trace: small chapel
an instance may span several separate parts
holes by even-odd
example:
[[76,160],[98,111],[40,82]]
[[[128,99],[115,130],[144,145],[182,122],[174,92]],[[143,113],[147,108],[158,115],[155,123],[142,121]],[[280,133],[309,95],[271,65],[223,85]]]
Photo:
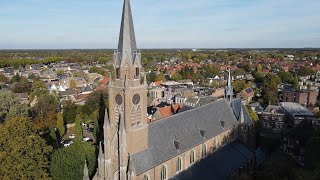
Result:
[[[114,69],[113,73],[110,77],[108,88],[109,98],[109,106],[105,114],[103,129],[104,141],[99,145],[98,164],[98,168],[92,180],[164,180],[173,178],[182,179],[177,177],[199,162],[213,154],[218,153],[219,149],[226,147],[229,144],[234,145],[234,141],[240,141],[246,143],[249,138],[246,134],[252,122],[240,99],[233,99],[233,89],[231,83],[231,73],[229,69],[229,76],[228,83],[225,89],[225,97],[214,102],[191,110],[179,113],[158,121],[147,123],[147,86],[146,75],[144,72],[141,61],[141,54],[137,47],[131,9],[129,0],[124,0],[118,47],[113,56],[113,63]],[[89,180],[88,170],[85,164],[83,180]],[[220,172],[217,168],[217,178]]]

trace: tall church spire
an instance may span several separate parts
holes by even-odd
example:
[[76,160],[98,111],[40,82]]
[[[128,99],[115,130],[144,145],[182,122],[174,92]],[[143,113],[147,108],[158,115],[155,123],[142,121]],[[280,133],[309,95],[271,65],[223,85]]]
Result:
[[228,73],[228,79],[227,86],[225,88],[225,98],[230,102],[232,101],[233,95],[232,79],[231,72],[231,68],[229,68]]
[[83,180],[90,180],[89,175],[88,168],[86,160],[85,161],[85,165],[83,171],[84,177],[83,175]]
[[[125,57],[127,54],[130,58],[130,61],[132,65],[133,63],[133,52],[134,54],[137,50],[135,35],[133,21],[131,10],[130,1],[128,0],[124,0],[122,16],[120,33],[119,37],[118,52],[121,53],[122,57]],[[119,59],[121,62],[124,59],[122,58]],[[118,62],[120,65],[121,63],[120,61],[120,63]]]

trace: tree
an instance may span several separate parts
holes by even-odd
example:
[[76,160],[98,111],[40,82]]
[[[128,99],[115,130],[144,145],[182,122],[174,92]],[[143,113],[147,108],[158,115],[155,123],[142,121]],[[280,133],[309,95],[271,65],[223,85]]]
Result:
[[254,126],[257,127],[259,123],[259,118],[257,114],[250,108],[246,107],[246,109],[250,117],[253,121],[254,122]]
[[252,68],[250,64],[248,63],[246,63],[243,67],[243,69],[247,72],[251,72],[252,70]]
[[298,72],[298,75],[301,76],[310,76],[315,74],[315,71],[311,68],[306,66],[302,66]]
[[13,88],[12,86],[12,91],[15,93],[26,93],[30,91],[31,85],[29,81],[24,77],[20,77],[19,82],[14,83]]
[[152,72],[147,75],[147,80],[150,82],[155,82],[157,78],[157,77],[156,73],[152,71]]
[[32,84],[30,98],[31,96],[30,100],[34,100],[32,99],[36,96],[38,97],[44,95],[49,94],[49,91],[46,85],[43,81],[34,81]]
[[295,76],[292,83],[292,88],[296,90],[300,89],[299,88],[299,81],[297,76]]
[[65,130],[65,125],[63,119],[63,114],[62,113],[58,113],[57,116],[57,127],[59,131],[61,137],[65,134],[66,128]]
[[16,74],[12,77],[11,82],[12,83],[21,81],[20,80],[21,76],[18,74]]
[[77,105],[76,105],[70,100],[66,100],[68,101],[65,101],[63,108],[63,118],[65,123],[67,124],[71,124],[75,122],[75,120],[77,113],[77,107],[78,109]]
[[16,117],[11,119],[0,125],[0,175],[1,179],[50,179],[48,172],[49,164],[48,157],[52,151],[52,147],[46,145],[45,140],[41,138],[33,127],[33,124],[31,120],[23,117]]
[[164,74],[163,73],[159,73],[156,78],[156,81],[164,81],[165,79]]
[[73,79],[72,78],[69,82],[69,89],[76,89],[77,88],[77,84],[75,80]]
[[55,128],[57,124],[57,116],[56,114],[58,110],[59,106],[59,101],[57,97],[53,94],[47,94],[37,97],[37,103],[31,108],[32,116],[33,117],[35,122],[35,126],[38,130],[42,130],[42,131],[46,130],[50,128]]
[[174,76],[173,74],[171,78],[176,81],[182,80],[182,76],[178,73],[175,73]]
[[64,75],[65,71],[64,73],[64,70],[61,69],[56,71],[57,76],[61,76]]
[[234,88],[235,92],[239,92],[246,88],[251,87],[251,84],[250,83],[246,83],[246,81],[244,80],[236,80],[238,81],[233,81],[232,84]]
[[272,103],[270,104],[275,104],[278,100],[278,85],[279,85],[281,81],[278,75],[269,73],[265,77],[262,86],[262,94],[264,101],[265,104]]
[[256,66],[256,70],[257,72],[261,72],[262,71],[262,67],[261,64],[259,64]]
[[293,74],[289,72],[284,72],[282,71],[278,73],[278,75],[280,78],[282,83],[290,84],[293,83],[294,79],[294,78]]
[[50,166],[50,170],[53,180],[78,180],[83,178],[83,175],[84,161],[87,160],[87,162],[89,170],[89,174],[91,177],[94,175],[96,168],[95,170],[96,162],[96,153],[95,155],[96,148],[90,144],[85,142],[81,142],[83,143],[75,143],[68,147],[58,149],[53,152],[51,165]]
[[20,100],[9,91],[5,90],[1,90],[0,93],[0,122],[7,119],[17,116],[22,116],[27,117],[29,113],[28,111],[28,107],[25,105],[20,103]]
[[106,108],[108,104],[108,94],[106,90],[102,90],[100,91],[96,91],[90,94],[90,95],[87,99],[84,106],[83,105],[82,112],[88,115],[89,116],[94,112],[99,109],[102,105],[103,103]]
[[3,74],[0,74],[0,83],[7,83],[8,82],[8,78]]

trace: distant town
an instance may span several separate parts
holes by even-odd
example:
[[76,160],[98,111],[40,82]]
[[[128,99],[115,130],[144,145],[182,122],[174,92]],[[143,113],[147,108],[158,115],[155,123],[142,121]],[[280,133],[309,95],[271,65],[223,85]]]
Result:
[[[240,99],[246,110],[244,116],[248,116],[254,124],[250,130],[250,150],[255,157],[255,164],[238,166],[228,177],[248,179],[252,177],[263,179],[267,177],[281,178],[302,177],[309,179],[317,179],[315,172],[319,173],[319,144],[320,108],[319,98],[320,76],[320,50],[316,49],[178,49],[153,50],[140,50],[143,73],[137,74],[141,81],[145,81],[147,88],[147,123],[151,124],[155,122],[170,121],[170,117],[202,107],[212,103],[219,103],[221,98],[226,98],[226,87],[232,87],[232,99]],[[34,172],[34,179],[54,177],[52,179],[81,179],[86,173],[83,169],[84,157],[88,166],[88,173],[91,178],[96,169],[96,147],[103,139],[103,123],[105,119],[105,111],[109,106],[108,88],[112,83],[112,79],[116,78],[113,65],[113,50],[1,50],[0,55],[0,123],[1,134],[0,147],[1,153],[6,143],[5,139],[16,139],[26,130],[18,130],[31,126],[35,134],[45,141],[41,145],[29,148],[38,148],[45,156],[39,155],[42,164],[47,164]],[[16,117],[30,119],[30,124],[20,124]],[[8,162],[0,153],[0,164],[3,168]],[[15,154],[6,151],[6,156],[12,156],[16,159]],[[0,170],[0,176],[6,174],[5,170]],[[67,164],[71,157],[73,164]],[[67,171],[76,171],[73,175]],[[18,129],[11,131],[12,127]],[[75,145],[81,142],[81,146]]]

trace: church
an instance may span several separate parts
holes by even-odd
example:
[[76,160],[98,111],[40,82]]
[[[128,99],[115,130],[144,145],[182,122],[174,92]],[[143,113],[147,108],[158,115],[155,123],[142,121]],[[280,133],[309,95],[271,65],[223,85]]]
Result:
[[[191,110],[176,114],[165,119],[147,124],[147,88],[146,75],[143,71],[141,60],[141,54],[137,48],[130,4],[130,0],[124,0],[120,33],[119,37],[118,48],[113,57],[114,72],[108,86],[109,100],[109,109],[106,110],[103,128],[104,138],[104,142],[99,144],[98,167],[93,180],[163,180],[172,178],[187,170],[195,164],[225,146],[239,138],[242,124],[251,124],[251,120],[240,99],[232,99],[233,95],[233,90],[231,85],[230,70],[228,84],[225,89],[225,97],[215,102]],[[89,180],[87,165],[85,165],[84,172],[84,180]]]

